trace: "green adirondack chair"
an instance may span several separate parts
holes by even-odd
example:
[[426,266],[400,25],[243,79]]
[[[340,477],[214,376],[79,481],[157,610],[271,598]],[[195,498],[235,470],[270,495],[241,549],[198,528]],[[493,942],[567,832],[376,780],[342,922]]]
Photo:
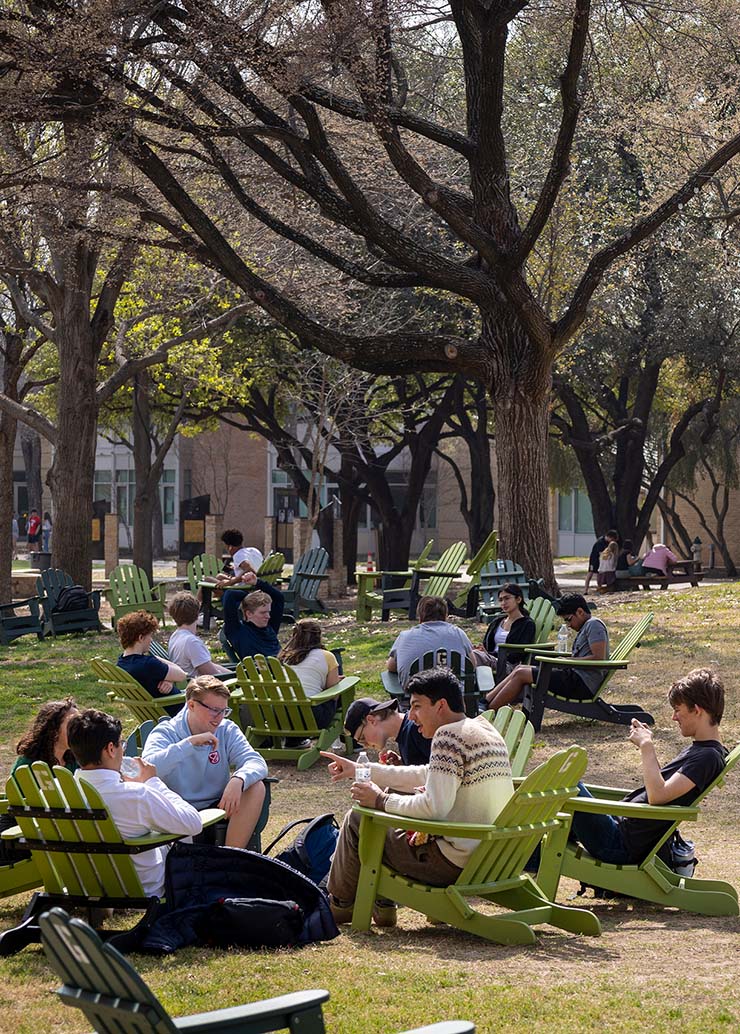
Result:
[[[64,1004],[81,1009],[98,1034],[176,1034],[177,1030],[201,1034],[227,1034],[261,1034],[286,1029],[295,1034],[325,1034],[322,1006],[330,998],[327,990],[307,990],[247,1004],[180,1018],[173,1020],[131,964],[111,945],[105,943],[83,920],[70,918],[63,909],[55,908],[40,917],[41,938],[48,961],[64,984],[56,992]],[[476,1034],[473,1024],[462,1021],[449,1021],[428,1026],[405,1034]]]
[[[347,709],[354,698],[354,688],[360,679],[355,676],[346,676],[335,686],[311,697],[307,697],[295,672],[276,658],[258,655],[244,658],[236,669],[237,682],[242,694],[242,701],[249,710],[251,723],[243,730],[249,742],[267,760],[295,760],[300,771],[311,767],[319,758],[321,750],[329,750],[335,739],[340,736],[344,738],[346,753],[351,754],[353,750],[352,737],[344,733],[344,719]],[[312,706],[335,699],[338,707],[330,725],[327,729],[318,729]],[[298,747],[295,742],[307,739],[318,741],[309,748]],[[287,741],[285,746],[276,745],[283,740]]]
[[515,584],[521,589],[525,602],[529,597],[529,582],[522,567],[513,561],[504,559],[492,559],[483,566],[480,576],[478,619],[483,622],[490,622],[501,610],[498,604],[498,595],[503,585],[511,583]]
[[595,799],[575,797],[563,804],[561,811],[572,814],[577,811],[669,822],[665,834],[641,863],[633,865],[613,865],[595,859],[578,844],[567,842],[567,828],[543,845],[538,881],[550,896],[555,896],[561,875],[577,880],[585,884],[661,905],[703,915],[720,916],[737,916],[740,912],[737,889],[723,881],[681,876],[670,869],[656,854],[682,822],[696,820],[700,814],[700,805],[711,791],[723,784],[740,759],[740,744],[728,754],[724,769],[709,787],[700,794],[692,805],[684,807],[670,804],[660,806],[629,802],[621,799],[631,791],[602,786],[588,786]]
[[454,599],[453,606],[457,609],[464,609],[466,617],[473,617],[477,612],[481,578],[481,572],[484,566],[496,560],[498,548],[498,534],[496,530],[492,530],[476,553],[467,564],[465,574],[471,579]]
[[[7,645],[14,640],[24,635],[35,634],[40,641],[44,638],[44,633],[40,610],[40,598],[36,596],[1,605],[0,606],[0,645]],[[27,609],[28,614],[16,614],[17,610]]]
[[[40,939],[38,916],[54,904],[76,907],[125,908],[145,911],[145,922],[160,902],[145,895],[131,856],[183,838],[169,834],[156,834],[124,840],[111,818],[97,790],[90,783],[78,783],[67,769],[56,765],[52,771],[46,763],[38,761],[18,769],[6,786],[7,797],[20,831],[20,837],[11,829],[1,835],[31,850],[31,859],[42,876],[44,891],[34,895],[20,924],[0,935],[0,956],[9,955]],[[225,815],[219,808],[201,812],[204,823],[216,821]]]
[[[479,712],[479,699],[493,686],[492,677],[489,683],[486,679],[486,673],[491,673],[491,669],[479,668],[475,667],[471,659],[457,651],[438,650],[428,652],[415,660],[410,667],[410,676],[422,670],[426,670],[440,664],[449,667],[458,677],[463,685],[464,702],[466,714],[474,718]],[[399,702],[405,708],[409,707],[409,694],[400,684],[398,673],[383,669],[381,673],[381,680],[388,695]]]
[[413,573],[409,589],[400,588],[384,589],[381,616],[382,621],[388,621],[391,610],[405,610],[409,621],[414,621],[416,614],[417,604],[422,595],[446,597],[453,580],[460,577],[467,549],[464,542],[460,541],[453,544],[444,551],[433,568],[419,567]]
[[534,621],[536,634],[533,642],[529,644],[512,644],[508,646],[504,643],[500,645],[497,654],[497,664],[495,674],[496,684],[505,677],[507,663],[510,655],[521,653],[527,654],[541,652],[551,645],[549,641],[557,620],[557,615],[553,604],[543,597],[538,597],[527,606],[530,618]]
[[[0,899],[22,893],[42,885],[41,876],[35,864],[31,858],[20,858],[15,862],[3,862],[0,866]],[[3,793],[0,797],[0,816],[5,817],[10,806],[6,796]]]
[[[554,653],[534,655],[534,663],[540,665],[539,678],[534,685],[525,687],[522,709],[533,724],[536,732],[540,730],[545,708],[622,725],[629,725],[633,718],[654,725],[654,718],[640,706],[631,704],[615,705],[604,700],[602,694],[615,671],[627,668],[629,655],[638,645],[653,621],[653,613],[648,613],[629,630],[612,652],[609,660],[599,661],[582,660]],[[549,692],[551,670],[556,667],[588,670],[593,669],[603,672],[603,679],[591,700],[574,700]]]
[[54,635],[74,632],[101,631],[102,627],[99,619],[100,599],[100,592],[95,590],[87,595],[89,605],[86,609],[65,611],[54,611],[61,589],[74,585],[72,577],[61,569],[49,569],[42,572],[35,582],[43,611],[44,635]]
[[[422,820],[361,808],[359,851],[361,866],[352,922],[354,930],[368,930],[376,897],[385,898],[411,908],[431,918],[501,944],[535,944],[534,925],[547,923],[579,934],[599,935],[601,923],[590,911],[555,904],[544,895],[534,878],[522,869],[545,833],[560,827],[559,809],[577,790],[577,782],[584,774],[588,758],[582,748],[573,747],[557,752],[523,780],[492,826]],[[455,883],[446,887],[431,887],[393,871],[381,862],[386,834],[388,828],[404,828],[439,836],[471,838],[480,841]],[[476,897],[511,910],[511,914],[486,914],[473,907]]]
[[187,575],[190,592],[197,594],[199,583],[206,578],[215,578],[218,574],[222,573],[222,562],[214,555],[205,553],[194,556],[188,563],[187,568]]
[[121,565],[112,571],[109,579],[108,600],[114,612],[113,628],[123,615],[140,610],[146,610],[158,617],[164,626],[165,622],[165,584],[160,584],[152,587],[144,571],[133,565]]
[[140,724],[149,720],[156,722],[163,717],[169,717],[167,708],[181,706],[185,703],[185,692],[164,696],[152,697],[133,676],[108,660],[101,658],[95,658],[90,661],[90,665],[99,682],[108,689],[107,698],[112,702],[126,706]]
[[514,778],[522,777],[532,752],[534,739],[534,729],[522,711],[504,705],[495,712],[490,710],[483,712],[483,716],[491,722],[504,739],[508,751],[512,774]]
[[[435,540],[431,538],[426,544],[417,558],[410,566],[408,571],[376,571],[370,572],[356,571],[357,588],[356,621],[361,622],[371,621],[373,609],[382,609],[383,597],[383,589],[396,587],[406,589],[410,588],[412,575],[414,571],[425,566]],[[380,591],[372,587],[380,583]]]
[[276,552],[267,555],[264,559],[257,573],[257,577],[261,580],[273,585],[280,580],[285,562],[284,554]]
[[298,620],[301,611],[322,611],[326,609],[322,601],[317,598],[321,581],[328,578],[329,554],[323,547],[317,547],[308,550],[300,557],[294,566],[292,574],[283,593],[285,603],[284,618]]

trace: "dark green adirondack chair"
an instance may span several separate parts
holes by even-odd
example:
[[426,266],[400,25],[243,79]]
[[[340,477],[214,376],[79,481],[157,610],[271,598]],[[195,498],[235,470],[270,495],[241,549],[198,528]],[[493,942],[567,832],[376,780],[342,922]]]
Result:
[[284,619],[297,621],[302,611],[325,611],[325,605],[317,597],[322,580],[328,579],[329,553],[320,546],[305,551],[294,565],[293,572],[283,593],[285,603],[284,612]]
[[641,863],[613,865],[593,858],[578,843],[566,842],[567,828],[543,845],[538,882],[554,898],[561,875],[578,880],[584,884],[641,900],[702,915],[721,916],[737,916],[740,912],[737,889],[724,881],[681,876],[670,869],[658,856],[658,851],[672,836],[681,821],[694,821],[700,816],[700,805],[711,791],[723,785],[740,759],[740,744],[729,753],[723,771],[697,798],[693,804],[685,807],[669,804],[659,806],[623,801],[629,790],[600,786],[588,786],[595,799],[575,797],[562,805],[561,811],[567,813],[584,812],[660,821],[670,823],[664,835]]
[[[31,858],[42,877],[44,890],[34,895],[20,924],[0,935],[0,956],[9,955],[40,939],[38,916],[53,905],[145,910],[144,922],[152,914],[160,899],[145,896],[132,856],[146,850],[183,839],[172,834],[154,834],[125,840],[110,817],[96,788],[87,782],[78,783],[66,768],[55,766],[53,770],[43,762],[36,761],[30,766],[23,766],[7,781],[6,794],[21,835],[17,845],[31,850]],[[220,808],[201,812],[205,824],[219,820],[225,814]],[[14,830],[2,834],[3,839],[14,839]]]
[[381,620],[388,621],[391,610],[404,610],[410,622],[415,619],[418,602],[422,595],[446,598],[453,580],[460,577],[467,550],[465,543],[461,541],[453,544],[444,551],[434,566],[417,568],[412,574],[411,584],[409,588],[391,588],[383,590],[383,599]]
[[108,689],[107,695],[110,701],[126,706],[140,724],[148,720],[156,722],[163,717],[169,717],[167,708],[182,706],[185,702],[185,692],[164,696],[152,697],[132,675],[106,659],[96,658],[90,661],[90,666],[101,684]]
[[164,626],[165,622],[165,584],[160,584],[152,587],[144,571],[133,565],[121,565],[112,571],[109,579],[108,600],[114,612],[113,627],[122,615],[141,610],[146,610],[158,617]]
[[267,555],[264,559],[257,573],[257,578],[274,586],[280,580],[285,562],[284,554],[276,552]]
[[[360,679],[355,676],[346,676],[335,686],[311,697],[307,697],[295,672],[276,658],[258,655],[244,658],[236,669],[237,682],[250,715],[251,724],[243,730],[250,744],[267,760],[295,760],[300,771],[308,769],[319,759],[321,750],[329,750],[335,739],[340,736],[344,737],[346,753],[351,754],[353,750],[352,737],[344,733],[344,719],[347,709],[354,698],[354,688]],[[335,699],[338,707],[330,725],[327,729],[318,729],[312,706]],[[306,739],[317,740],[310,748],[296,746],[298,742]],[[285,746],[278,745],[282,740],[286,741]]]
[[502,736],[506,744],[513,778],[522,777],[532,752],[534,740],[534,728],[522,712],[505,704],[495,712],[490,710],[483,712],[483,716],[490,721]]
[[[6,604],[0,605],[0,645],[7,645],[15,639],[28,634],[35,634],[39,640],[43,639],[44,635],[40,612],[40,598],[36,596]],[[29,613],[17,614],[17,610],[27,610]]]
[[[466,715],[473,717],[479,713],[479,699],[493,686],[492,677],[489,685],[487,681],[479,681],[479,675],[485,679],[486,672],[490,673],[491,669],[476,668],[471,659],[457,651],[441,650],[427,652],[412,663],[409,670],[411,675],[438,665],[447,666],[456,674],[462,683]],[[409,695],[406,689],[402,688],[397,673],[384,669],[381,673],[381,679],[385,690],[392,698],[397,700],[406,709],[409,703]]]
[[37,592],[41,600],[41,606],[43,611],[44,635],[55,635],[74,632],[101,631],[102,627],[99,619],[100,599],[100,591],[95,590],[87,594],[89,606],[85,609],[65,611],[55,611],[61,589],[74,585],[71,575],[59,569],[49,569],[40,573],[36,583]]
[[[546,832],[560,828],[558,813],[564,803],[577,792],[577,782],[584,774],[588,758],[582,748],[572,747],[558,752],[524,779],[492,825],[428,821],[360,808],[355,809],[361,814],[359,853],[361,865],[352,923],[354,930],[368,930],[376,897],[385,898],[411,908],[435,920],[501,944],[535,944],[533,926],[545,923],[580,934],[599,935],[601,927],[597,917],[587,910],[563,906],[548,900],[533,877],[522,869]],[[393,871],[381,861],[388,828],[408,829],[438,836],[468,838],[480,841],[455,883],[446,887],[432,887]],[[474,900],[480,898],[512,911],[508,914],[488,914],[476,909]]]
[[478,619],[483,622],[490,622],[495,616],[501,612],[498,602],[498,595],[503,585],[511,583],[515,584],[521,589],[525,602],[529,597],[529,582],[522,567],[511,560],[501,559],[494,559],[484,565],[480,574],[480,599],[478,607]]
[[[359,622],[371,621],[373,609],[382,609],[383,599],[383,590],[395,587],[406,589],[410,588],[413,572],[426,566],[428,557],[434,544],[434,539],[430,539],[414,562],[410,566],[407,571],[356,571],[357,588],[356,619]],[[380,583],[380,591],[373,588]]]
[[557,620],[557,615],[553,604],[543,597],[538,597],[527,606],[528,612],[535,624],[535,637],[533,642],[529,644],[500,644],[497,654],[497,663],[494,682],[498,682],[506,676],[506,665],[511,654],[541,652],[550,646],[549,641]]
[[464,610],[464,617],[474,617],[477,611],[480,590],[481,572],[484,566],[496,560],[498,548],[498,534],[496,530],[492,530],[474,556],[466,564],[465,575],[470,579],[453,600],[454,611]]
[[[63,909],[55,908],[41,916],[39,923],[45,953],[51,966],[64,983],[56,992],[64,1004],[81,1009],[90,1025],[100,1034],[174,1034],[185,1031],[195,1034],[261,1034],[286,1029],[293,1034],[325,1034],[322,1006],[330,998],[327,990],[307,990],[247,1004],[179,1018],[173,1020],[130,963],[111,945],[105,943],[83,920],[70,918]],[[412,1031],[405,1034],[476,1034],[473,1024],[461,1021],[448,1021]]]
[[[654,724],[654,717],[638,705],[630,704],[615,705],[604,700],[602,694],[615,671],[628,668],[628,659],[650,626],[654,615],[650,612],[634,624],[611,653],[610,660],[598,661],[583,660],[555,653],[535,654],[534,663],[540,665],[539,675],[535,685],[525,687],[522,709],[533,724],[536,732],[540,730],[545,708],[616,724],[629,725],[634,717],[648,724]],[[554,667],[602,671],[603,678],[591,700],[576,700],[549,692],[550,675]]]

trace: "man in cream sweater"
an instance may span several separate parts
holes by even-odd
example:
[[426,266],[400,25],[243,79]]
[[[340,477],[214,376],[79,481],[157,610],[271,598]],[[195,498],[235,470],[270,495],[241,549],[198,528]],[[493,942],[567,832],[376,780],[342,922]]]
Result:
[[[411,699],[409,715],[424,736],[433,739],[428,766],[394,766],[372,765],[370,783],[352,783],[352,799],[360,805],[422,820],[492,824],[514,791],[507,749],[502,737],[484,717],[472,719],[465,717],[461,684],[449,668],[438,667],[420,672],[407,683]],[[393,870],[436,886],[453,884],[479,841],[465,838],[434,838],[400,829],[387,831],[383,860]],[[358,855],[359,815],[350,810],[343,822],[327,882],[332,910],[337,923],[350,922],[360,867]],[[324,752],[332,780],[354,779],[356,763],[346,758]],[[376,925],[395,926],[395,904],[378,902],[373,915]]]

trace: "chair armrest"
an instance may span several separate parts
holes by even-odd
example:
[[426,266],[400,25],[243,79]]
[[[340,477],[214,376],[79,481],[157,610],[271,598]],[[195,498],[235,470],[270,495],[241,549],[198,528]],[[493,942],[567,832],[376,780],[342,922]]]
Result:
[[477,665],[475,671],[476,681],[478,689],[481,694],[485,694],[494,689],[494,677],[492,668],[487,665]]
[[321,574],[310,572],[312,573],[300,573],[296,576],[298,580],[299,579],[308,579],[312,580],[317,581],[328,579],[329,575],[325,573]]
[[566,667],[590,669],[616,670],[628,668],[628,660],[616,661],[609,660],[595,661],[578,659],[559,654],[551,655],[543,655],[537,654],[533,660],[538,663],[551,665],[561,667]]
[[441,576],[441,577],[460,578],[461,576],[461,572],[459,568],[452,571],[446,571],[439,569],[420,568],[413,572],[417,574],[422,578],[427,578]]
[[483,824],[450,823],[433,820],[425,820],[367,808],[357,805],[352,809],[362,815],[369,815],[374,823],[393,828],[400,828],[442,836],[487,840],[491,839],[501,830],[496,830],[489,825]]
[[397,672],[385,669],[381,671],[381,681],[386,692],[395,699],[404,696],[403,692]]
[[312,696],[309,699],[312,705],[315,703],[322,703],[340,696],[344,693],[353,688],[359,681],[359,676],[345,676],[334,686],[324,690],[320,693]]
[[23,836],[21,828],[17,826],[10,827],[0,833],[0,839],[5,840],[18,840]]
[[585,784],[588,790],[594,798],[622,801],[631,791],[630,789],[605,786],[596,784]]
[[207,827],[223,819],[226,815],[225,810],[214,807],[205,809],[199,812],[203,826],[203,827]]
[[[223,1034],[242,1034],[246,1031],[253,1029],[263,1030],[272,1029],[267,1023],[272,1017],[286,1017],[286,1022],[279,1025],[278,1029],[289,1025],[288,1018],[299,1012],[320,1010],[322,1004],[329,1000],[329,992],[322,989],[297,992],[265,1000],[184,1017],[172,1018],[172,1022],[178,1030],[192,1034],[212,1034],[215,1030]],[[296,1022],[295,1026],[298,1030],[302,1024]],[[292,1030],[293,1023],[289,1022]]]
[[41,601],[43,598],[37,595],[22,600],[18,600],[14,602],[0,605],[0,613],[4,610],[13,609],[27,605],[35,601]]
[[601,814],[616,815],[626,818],[637,818],[650,820],[675,822],[696,820],[700,812],[699,807],[681,806],[668,804],[660,806],[633,802],[608,800],[576,796],[564,802],[561,807],[564,812],[573,813],[577,811],[590,814]]

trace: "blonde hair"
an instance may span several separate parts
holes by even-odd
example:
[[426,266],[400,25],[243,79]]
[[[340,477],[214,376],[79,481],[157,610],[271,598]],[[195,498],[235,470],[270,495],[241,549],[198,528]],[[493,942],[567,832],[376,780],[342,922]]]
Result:
[[192,700],[201,701],[206,694],[210,692],[223,698],[226,700],[230,700],[230,691],[228,687],[213,675],[202,675],[194,678],[189,682],[186,688],[186,701]]
[[245,598],[242,605],[245,612],[253,612],[262,606],[267,604],[271,605],[272,599],[269,594],[261,590],[257,590],[248,594]]

